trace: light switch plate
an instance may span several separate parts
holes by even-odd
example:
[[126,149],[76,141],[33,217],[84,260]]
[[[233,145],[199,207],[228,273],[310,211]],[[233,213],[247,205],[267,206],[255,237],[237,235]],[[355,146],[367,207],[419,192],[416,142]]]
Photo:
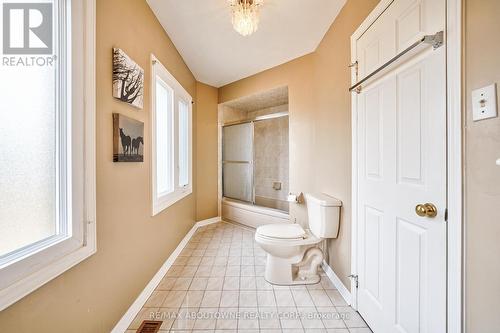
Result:
[[485,119],[493,118],[497,117],[497,103],[496,84],[492,84],[492,85],[475,90],[472,93],[473,119],[473,121],[477,121]]

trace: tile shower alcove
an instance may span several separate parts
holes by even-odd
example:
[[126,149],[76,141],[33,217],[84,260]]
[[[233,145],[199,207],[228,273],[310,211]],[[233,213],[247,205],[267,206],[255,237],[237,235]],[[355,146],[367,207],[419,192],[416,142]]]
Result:
[[220,151],[219,190],[222,217],[254,227],[261,224],[288,221],[289,204],[286,200],[289,192],[289,127],[288,104],[288,87],[282,87],[261,93],[225,103],[219,106]]

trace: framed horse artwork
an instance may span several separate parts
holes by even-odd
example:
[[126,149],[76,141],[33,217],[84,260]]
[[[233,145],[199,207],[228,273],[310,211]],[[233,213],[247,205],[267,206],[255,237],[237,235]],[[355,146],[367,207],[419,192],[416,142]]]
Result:
[[118,113],[113,113],[113,162],[143,162],[144,148],[144,123],[134,119],[130,118]]

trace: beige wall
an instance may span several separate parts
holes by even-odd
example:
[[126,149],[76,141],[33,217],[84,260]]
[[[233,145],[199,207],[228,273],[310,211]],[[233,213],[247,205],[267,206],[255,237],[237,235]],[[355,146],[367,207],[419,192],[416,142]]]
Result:
[[[150,184],[150,143],[150,53],[154,53],[197,102],[194,108],[194,120],[201,109],[201,137],[210,131],[206,125],[213,121],[216,134],[217,100],[213,89],[200,85],[200,99],[196,99],[196,81],[162,28],[145,1],[133,0],[98,0],[97,5],[97,235],[97,253],[0,313],[0,332],[109,332],[149,281],[194,223],[196,202],[194,193],[153,218],[151,217]],[[114,99],[112,95],[112,47],[120,47],[145,70],[145,89],[144,110],[138,110]],[[145,163],[112,163],[112,115],[114,111],[145,122]],[[205,141],[202,145],[194,145],[194,156],[204,161],[211,152],[196,155],[197,148],[213,150],[213,161],[202,162],[201,169],[194,169],[194,176],[202,179],[200,187],[215,187],[214,194],[216,200],[216,185],[206,184],[204,170],[211,171],[214,178],[216,174],[216,138],[214,142]],[[217,215],[216,207],[199,206],[199,216],[209,217]],[[203,190],[199,198],[203,200],[212,193]],[[196,121],[193,129],[196,138]]]
[[498,315],[500,290],[500,261],[498,257],[500,253],[500,211],[498,207],[500,203],[500,167],[495,165],[496,159],[500,158],[500,118],[476,122],[472,122],[472,114],[471,91],[495,82],[500,85],[500,0],[465,0],[465,99],[466,121],[465,135],[466,139],[466,189],[465,193],[466,215],[465,229],[466,265],[466,328],[469,333],[479,332],[484,333],[500,332],[500,316]]
[[218,184],[218,169],[217,165],[218,161],[218,131],[217,127],[218,117],[218,90],[210,86],[201,83],[197,83],[197,97],[196,101],[197,107],[197,134],[199,139],[197,141],[197,157],[198,163],[197,168],[196,215],[197,221],[214,217],[218,215],[218,205],[217,200],[218,196],[218,192],[217,188]]
[[[290,137],[290,191],[295,192],[324,191],[342,200],[343,204],[341,228],[339,238],[329,241],[330,264],[345,285],[349,287],[350,261],[351,154],[350,149],[350,95],[348,91],[350,80],[350,74],[347,66],[350,62],[350,36],[379,1],[376,0],[350,0],[344,7],[315,52],[287,63],[223,87],[219,89],[219,102],[223,102],[285,85],[289,87]],[[304,225],[307,220],[307,211],[303,205],[291,205],[291,216]]]
[[321,163],[315,163],[315,191],[325,192],[339,198],[343,201],[341,228],[338,239],[329,242],[329,264],[347,287],[351,284],[347,277],[351,272],[350,252],[351,245],[351,99],[348,90],[351,81],[350,72],[347,66],[351,63],[350,40],[351,36],[379,1],[375,0],[349,0],[346,5],[325,36],[315,54],[315,90],[317,102],[315,114],[315,141],[314,146],[315,156],[321,156]]

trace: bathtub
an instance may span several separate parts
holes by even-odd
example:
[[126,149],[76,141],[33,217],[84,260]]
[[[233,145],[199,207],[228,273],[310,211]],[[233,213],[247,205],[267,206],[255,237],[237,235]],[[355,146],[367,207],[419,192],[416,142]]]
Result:
[[255,205],[258,206],[275,209],[279,210],[285,213],[289,213],[289,203],[286,201],[258,196],[256,194],[255,199]]
[[[223,219],[231,221],[255,228],[261,225],[279,223],[291,223],[289,214],[285,211],[273,208],[265,207],[226,198],[223,198],[221,204],[221,211]],[[283,203],[279,203],[275,206],[284,207]],[[258,202],[257,197],[255,202]]]

